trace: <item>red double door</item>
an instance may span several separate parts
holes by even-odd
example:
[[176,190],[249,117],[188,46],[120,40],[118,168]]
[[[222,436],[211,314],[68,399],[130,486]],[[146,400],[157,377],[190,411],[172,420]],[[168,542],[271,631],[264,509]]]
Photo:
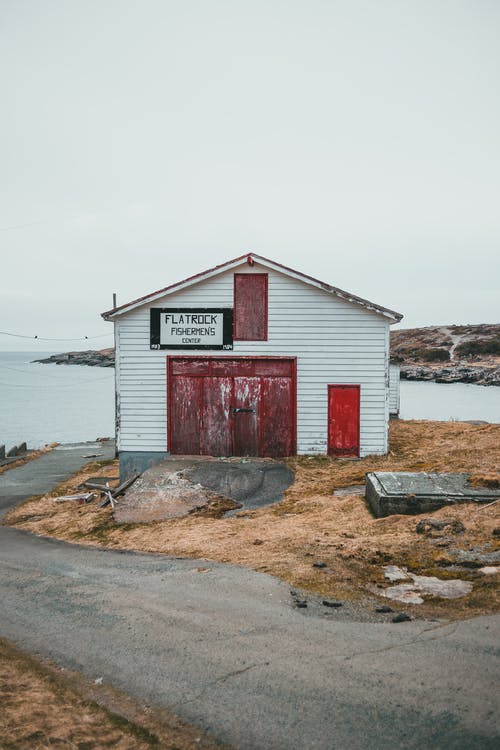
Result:
[[228,456],[252,456],[275,457],[293,455],[295,451],[295,389],[295,360],[276,358],[233,358],[169,357],[168,362],[168,406],[169,450],[173,454]]

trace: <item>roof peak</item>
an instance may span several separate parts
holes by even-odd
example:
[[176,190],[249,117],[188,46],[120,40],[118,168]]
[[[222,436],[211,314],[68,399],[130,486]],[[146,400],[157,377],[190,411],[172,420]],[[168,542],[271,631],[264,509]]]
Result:
[[112,320],[117,317],[161,297],[205,280],[246,262],[250,266],[258,263],[278,272],[280,272],[321,289],[333,295],[351,303],[360,305],[390,319],[394,322],[401,320],[403,316],[399,313],[371,302],[300,272],[251,251],[242,255],[168,286],[102,313],[102,317],[106,320]]

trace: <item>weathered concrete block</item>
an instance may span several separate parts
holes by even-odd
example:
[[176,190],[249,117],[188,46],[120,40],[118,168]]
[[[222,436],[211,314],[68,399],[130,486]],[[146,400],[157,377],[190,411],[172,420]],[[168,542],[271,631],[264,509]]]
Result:
[[27,444],[26,442],[22,442],[18,447],[17,451],[18,455],[21,454],[26,453],[27,451]]
[[123,482],[134,474],[141,474],[148,469],[164,460],[169,454],[166,452],[159,452],[146,451],[142,452],[136,451],[121,451],[119,454],[120,476],[120,481]]
[[7,457],[14,457],[18,455],[18,450],[17,446],[13,446],[7,453]]
[[383,517],[393,514],[405,514],[412,515],[431,512],[445,506],[463,502],[491,502],[500,497],[499,490],[468,485],[469,474],[461,473],[394,472],[373,472],[366,475],[365,497],[376,517]]
[[5,451],[5,445],[0,445],[0,460],[5,459],[6,456]]

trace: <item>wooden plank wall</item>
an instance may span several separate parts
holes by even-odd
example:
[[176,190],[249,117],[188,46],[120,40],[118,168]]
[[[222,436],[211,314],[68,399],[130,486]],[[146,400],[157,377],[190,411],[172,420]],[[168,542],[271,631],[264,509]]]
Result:
[[[327,385],[333,383],[361,384],[361,455],[386,453],[387,449],[387,426],[389,413],[388,358],[389,322],[384,317],[279,273],[269,271],[269,320],[268,341],[234,341],[234,351],[227,356],[277,355],[298,357],[297,409],[297,453],[327,453]],[[166,382],[166,351],[151,351],[149,347],[149,305],[121,317],[116,324],[117,354],[117,375],[120,392],[120,422],[117,448],[122,451],[163,451],[167,449]],[[159,300],[152,306],[203,307],[233,307],[233,269],[208,280]],[[268,269],[256,264],[250,269],[246,264],[234,270],[238,272],[268,273]],[[184,352],[177,350],[174,355],[197,354],[194,350]]]
[[398,364],[393,364],[391,363],[389,367],[389,409],[391,415],[399,415],[400,407],[400,368]]

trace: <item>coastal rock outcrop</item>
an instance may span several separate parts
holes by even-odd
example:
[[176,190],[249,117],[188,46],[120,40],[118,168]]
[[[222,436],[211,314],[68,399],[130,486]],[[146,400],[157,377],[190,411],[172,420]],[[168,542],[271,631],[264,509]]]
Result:
[[102,367],[114,367],[115,359],[114,348],[109,348],[97,351],[91,350],[76,352],[70,352],[52,355],[44,359],[33,360],[37,363],[49,364],[82,365]]
[[391,344],[390,351],[391,361],[400,364],[401,378],[406,380],[431,381],[439,383],[467,383],[479,385],[500,385],[500,324],[480,324],[474,325],[433,326],[421,328],[396,330],[391,332]]
[[422,365],[401,365],[400,374],[401,379],[420,381],[432,381],[438,383],[466,383],[489,386],[500,386],[500,366],[489,367],[458,365],[454,366],[442,367],[433,367]]

